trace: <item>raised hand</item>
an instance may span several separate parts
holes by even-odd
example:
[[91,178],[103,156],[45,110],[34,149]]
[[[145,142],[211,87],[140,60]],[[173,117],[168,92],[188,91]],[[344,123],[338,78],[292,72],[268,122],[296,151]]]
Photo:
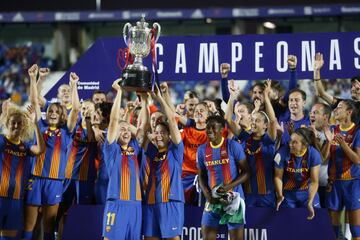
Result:
[[70,86],[73,86],[77,84],[79,80],[79,78],[76,73],[72,72],[70,74]]
[[217,112],[217,110],[214,102],[212,101],[207,101],[206,104],[207,102],[207,106],[210,112],[215,113]]
[[29,105],[28,107],[27,105],[27,114],[26,114],[29,119],[30,119],[32,123],[37,124],[38,120],[35,107],[33,105]]
[[324,128],[324,133],[327,141],[330,142],[334,139],[334,129],[330,129],[330,128],[327,124]]
[[28,70],[28,74],[29,74],[31,80],[36,80],[37,75],[39,70],[39,68],[37,64],[33,64]]
[[284,122],[279,123],[281,124],[277,124],[277,131],[279,131],[283,134],[285,129],[284,126]]
[[271,86],[272,80],[268,79],[268,81],[267,79],[264,85],[265,87],[263,92],[265,97],[266,94],[266,96],[270,96],[269,95],[271,91]]
[[113,82],[112,87],[113,89],[117,91],[121,91],[120,83],[122,80],[122,78],[118,78],[120,79],[117,79]]
[[176,107],[176,113],[178,113],[180,115],[185,115],[185,108],[186,108],[185,104],[178,104]]
[[169,88],[168,87],[167,83],[165,82],[164,82],[160,84],[160,89],[163,94],[168,93]]
[[238,95],[239,91],[239,87],[235,85],[235,81],[234,80],[230,80],[228,81],[228,85],[229,93],[232,95]]
[[288,55],[287,63],[288,63],[289,68],[293,70],[294,69],[296,69],[297,63],[297,57],[294,55]]
[[320,53],[316,53],[315,55],[314,66],[314,71],[319,71],[322,67],[324,63],[323,56],[324,55]]
[[50,69],[48,68],[40,68],[39,70],[39,74],[40,78],[44,78],[50,73]]
[[221,77],[223,78],[227,78],[228,76],[229,70],[230,72],[230,64],[228,63],[223,63],[220,65],[220,69]]
[[135,105],[134,101],[128,101],[126,104],[126,108],[128,111],[132,111],[135,107]]
[[261,104],[261,100],[259,99],[255,99],[254,104],[255,107],[253,112],[258,112],[260,110]]

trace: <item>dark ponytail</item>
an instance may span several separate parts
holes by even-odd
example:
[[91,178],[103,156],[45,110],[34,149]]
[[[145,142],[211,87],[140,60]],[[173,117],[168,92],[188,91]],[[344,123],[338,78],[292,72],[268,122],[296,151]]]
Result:
[[303,138],[304,141],[302,142],[304,143],[315,148],[320,152],[321,152],[320,148],[321,150],[320,144],[317,139],[315,134],[312,129],[308,128],[299,128],[294,131],[294,133],[295,133]]

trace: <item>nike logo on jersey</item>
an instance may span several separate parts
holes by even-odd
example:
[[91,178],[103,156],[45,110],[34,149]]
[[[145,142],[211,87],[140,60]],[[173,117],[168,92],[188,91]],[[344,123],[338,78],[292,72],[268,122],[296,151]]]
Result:
[[205,157],[209,157],[213,155],[211,154],[207,154],[209,155],[205,155]]
[[172,230],[177,230],[177,227],[172,227]]

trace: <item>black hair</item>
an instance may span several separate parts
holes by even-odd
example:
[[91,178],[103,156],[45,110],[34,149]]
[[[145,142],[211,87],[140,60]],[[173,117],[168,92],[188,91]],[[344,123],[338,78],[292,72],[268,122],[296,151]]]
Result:
[[253,91],[256,86],[260,87],[262,91],[265,89],[265,86],[263,82],[257,82],[251,87],[251,91]]
[[209,116],[206,120],[206,123],[207,125],[211,122],[219,123],[222,127],[223,128],[225,128],[226,121],[225,120],[222,116],[218,115],[211,115],[213,116]]
[[314,131],[309,128],[305,127],[301,128],[299,128],[294,131],[296,134],[301,136],[304,141],[303,142],[303,143],[313,147],[319,151],[320,153],[321,151],[321,147],[319,141],[318,141],[314,132]]
[[289,91],[288,95],[289,97],[292,93],[296,93],[297,92],[301,94],[303,100],[305,101],[307,96],[306,97],[306,93],[302,90],[298,88],[294,88],[296,89],[293,89]]
[[355,82],[356,80],[359,81],[360,81],[360,76],[355,76],[351,78],[351,83]]
[[92,99],[94,95],[97,94],[104,94],[106,97],[107,93],[104,91],[100,90],[96,90],[92,93],[92,97],[91,97]]
[[250,114],[254,111],[255,107],[253,103],[248,103],[250,102],[241,103],[241,102],[238,104],[243,105],[247,108],[249,114]]
[[198,96],[196,92],[194,91],[189,90],[185,92],[184,97],[184,102],[185,102],[189,99],[198,98]]
[[106,118],[108,121],[109,123],[110,117],[112,106],[114,104],[107,102],[101,102],[103,103],[99,103],[95,104],[95,110],[100,109],[102,113],[102,117]]
[[359,111],[356,106],[356,104],[353,100],[347,99],[343,100],[340,101],[344,102],[347,107],[347,110],[351,110],[352,112],[351,117],[351,121],[355,123],[355,124],[359,124]]

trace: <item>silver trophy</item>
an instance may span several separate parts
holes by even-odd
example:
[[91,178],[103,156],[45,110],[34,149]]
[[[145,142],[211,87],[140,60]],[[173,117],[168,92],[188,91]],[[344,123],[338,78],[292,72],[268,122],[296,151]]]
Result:
[[129,49],[130,54],[134,57],[134,62],[131,64],[126,66],[122,73],[122,79],[121,84],[124,89],[128,91],[135,91],[144,92],[151,91],[151,83],[152,75],[146,66],[143,65],[142,59],[150,54],[151,46],[151,41],[153,37],[156,44],[161,32],[161,26],[157,23],[152,24],[154,29],[148,28],[149,23],[145,22],[144,16],[142,16],[141,20],[136,23],[136,26],[132,26],[130,23],[126,23],[123,29],[123,34],[124,40],[127,45]]

